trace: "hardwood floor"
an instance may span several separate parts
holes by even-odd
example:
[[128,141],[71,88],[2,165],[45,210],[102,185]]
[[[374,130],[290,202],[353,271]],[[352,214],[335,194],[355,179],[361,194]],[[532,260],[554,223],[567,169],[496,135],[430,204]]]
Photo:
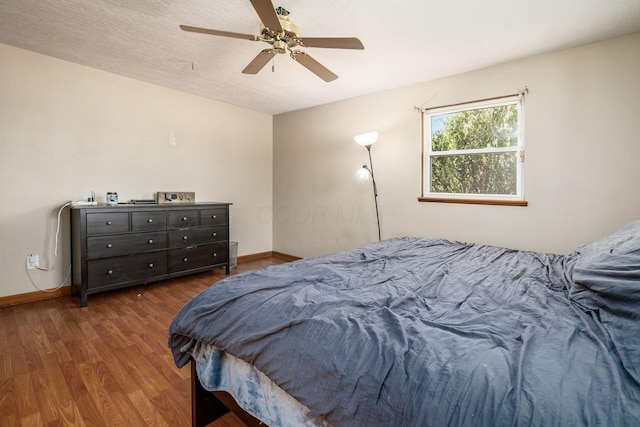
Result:
[[[179,309],[196,294],[225,277],[223,268],[208,272],[153,284],[89,296],[89,306],[81,309],[79,298],[68,296],[0,308],[0,426],[189,426],[191,421],[190,372],[188,366],[177,370],[167,344],[169,324]],[[240,262],[232,274],[286,262],[284,258],[270,257]],[[245,425],[231,413],[209,425],[213,427],[240,427]]]

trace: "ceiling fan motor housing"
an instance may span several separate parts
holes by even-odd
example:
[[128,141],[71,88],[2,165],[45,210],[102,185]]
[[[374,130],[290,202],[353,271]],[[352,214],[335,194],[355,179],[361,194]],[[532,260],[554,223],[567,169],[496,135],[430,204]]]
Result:
[[[291,37],[300,37],[300,31],[298,27],[290,21],[287,17],[280,15],[277,16],[284,33],[288,34]],[[261,24],[261,33],[270,32],[277,35],[278,32],[267,27],[263,24]]]
[[279,21],[282,28],[282,32],[278,32],[261,24],[261,33],[266,41],[273,44],[274,51],[277,53],[286,53],[288,48],[292,48],[300,45],[301,43],[299,39],[300,35],[300,31],[298,27],[290,21],[288,17],[281,15],[277,15]]
[[291,35],[295,37],[299,37],[300,35],[300,31],[298,27],[290,21],[288,17],[282,15],[278,15],[278,19],[280,23],[283,30]]

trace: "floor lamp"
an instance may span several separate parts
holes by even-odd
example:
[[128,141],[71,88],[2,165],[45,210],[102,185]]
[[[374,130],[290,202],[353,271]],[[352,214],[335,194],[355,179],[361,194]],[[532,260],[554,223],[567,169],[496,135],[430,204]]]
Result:
[[364,134],[358,135],[354,137],[356,143],[366,148],[368,152],[370,166],[364,165],[360,171],[361,174],[365,176],[371,176],[373,187],[378,233],[378,238],[381,242],[381,234],[379,214],[377,198],[378,196],[376,183],[373,169],[371,153],[371,147],[377,140],[378,136],[378,132],[370,132]]

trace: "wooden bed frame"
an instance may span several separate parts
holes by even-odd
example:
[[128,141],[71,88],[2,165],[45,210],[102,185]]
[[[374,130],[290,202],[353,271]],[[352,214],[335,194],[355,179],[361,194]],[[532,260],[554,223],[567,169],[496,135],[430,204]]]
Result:
[[196,364],[193,358],[190,363],[191,367],[191,385],[192,407],[192,427],[204,427],[227,413],[232,412],[249,427],[268,427],[265,423],[252,416],[241,408],[229,393],[218,391],[210,392],[203,388],[197,376]]

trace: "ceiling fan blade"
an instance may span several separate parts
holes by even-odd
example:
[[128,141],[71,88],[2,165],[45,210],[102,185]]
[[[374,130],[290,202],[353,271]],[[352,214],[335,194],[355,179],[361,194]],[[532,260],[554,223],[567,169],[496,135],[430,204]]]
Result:
[[250,74],[256,74],[273,58],[276,53],[273,49],[265,49],[258,54],[245,68],[241,73]]
[[282,28],[279,20],[272,3],[270,0],[250,0],[260,19],[263,25],[274,31],[281,32]]
[[326,82],[330,82],[338,78],[338,76],[329,70],[310,56],[304,52],[300,51],[292,55],[293,59],[294,59],[302,65],[322,79]]
[[354,37],[348,38],[306,38],[299,38],[303,46],[310,47],[330,48],[349,49],[364,49],[364,45],[362,43],[359,39]]
[[255,41],[259,40],[258,36],[252,35],[232,32],[209,29],[184,25],[180,25],[180,28],[184,31],[206,34],[227,37],[237,38],[241,39],[245,39]]

